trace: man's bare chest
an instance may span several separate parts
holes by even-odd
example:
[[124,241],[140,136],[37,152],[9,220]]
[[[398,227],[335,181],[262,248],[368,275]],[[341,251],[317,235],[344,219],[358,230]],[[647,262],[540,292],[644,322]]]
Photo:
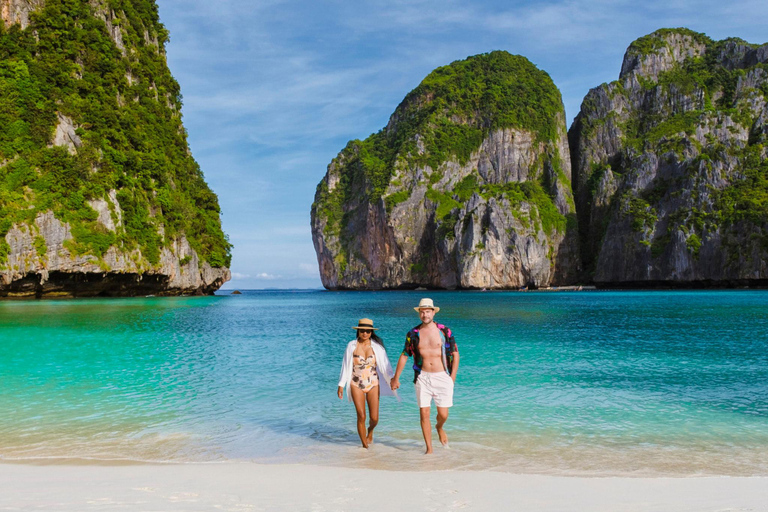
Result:
[[420,332],[419,351],[424,355],[440,355],[442,342],[439,331],[434,331],[432,332]]

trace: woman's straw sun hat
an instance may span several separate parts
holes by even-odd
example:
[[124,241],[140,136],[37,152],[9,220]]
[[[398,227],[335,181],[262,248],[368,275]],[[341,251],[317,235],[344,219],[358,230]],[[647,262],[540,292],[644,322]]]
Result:
[[357,330],[362,329],[378,330],[378,328],[373,328],[373,323],[372,319],[364,318],[359,320],[358,326],[352,328]]

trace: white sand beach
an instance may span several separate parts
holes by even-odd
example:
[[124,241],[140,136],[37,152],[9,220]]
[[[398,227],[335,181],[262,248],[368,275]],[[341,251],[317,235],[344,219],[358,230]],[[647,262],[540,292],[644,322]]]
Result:
[[0,463],[0,510],[91,511],[95,510],[176,511],[389,511],[430,511],[434,510],[611,512],[624,511],[694,512],[768,511],[768,477],[612,478],[569,477],[473,471],[400,472],[300,465],[264,465],[251,463],[126,465],[41,465]]

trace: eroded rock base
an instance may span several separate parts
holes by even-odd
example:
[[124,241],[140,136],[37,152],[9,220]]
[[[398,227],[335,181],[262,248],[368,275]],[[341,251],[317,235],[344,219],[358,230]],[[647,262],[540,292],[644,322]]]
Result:
[[0,285],[0,298],[64,298],[87,297],[132,297],[153,295],[157,296],[212,295],[223,283],[224,279],[195,288],[169,288],[169,276],[160,274],[114,273],[67,272],[53,271],[48,273],[47,278],[38,273],[30,273],[5,285]]

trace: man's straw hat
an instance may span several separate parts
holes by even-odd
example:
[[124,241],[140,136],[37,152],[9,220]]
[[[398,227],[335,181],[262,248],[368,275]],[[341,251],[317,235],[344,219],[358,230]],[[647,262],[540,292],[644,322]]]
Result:
[[434,313],[438,313],[441,308],[434,306],[432,299],[428,298],[422,298],[419,303],[418,307],[413,308],[418,312],[422,309],[433,309]]

